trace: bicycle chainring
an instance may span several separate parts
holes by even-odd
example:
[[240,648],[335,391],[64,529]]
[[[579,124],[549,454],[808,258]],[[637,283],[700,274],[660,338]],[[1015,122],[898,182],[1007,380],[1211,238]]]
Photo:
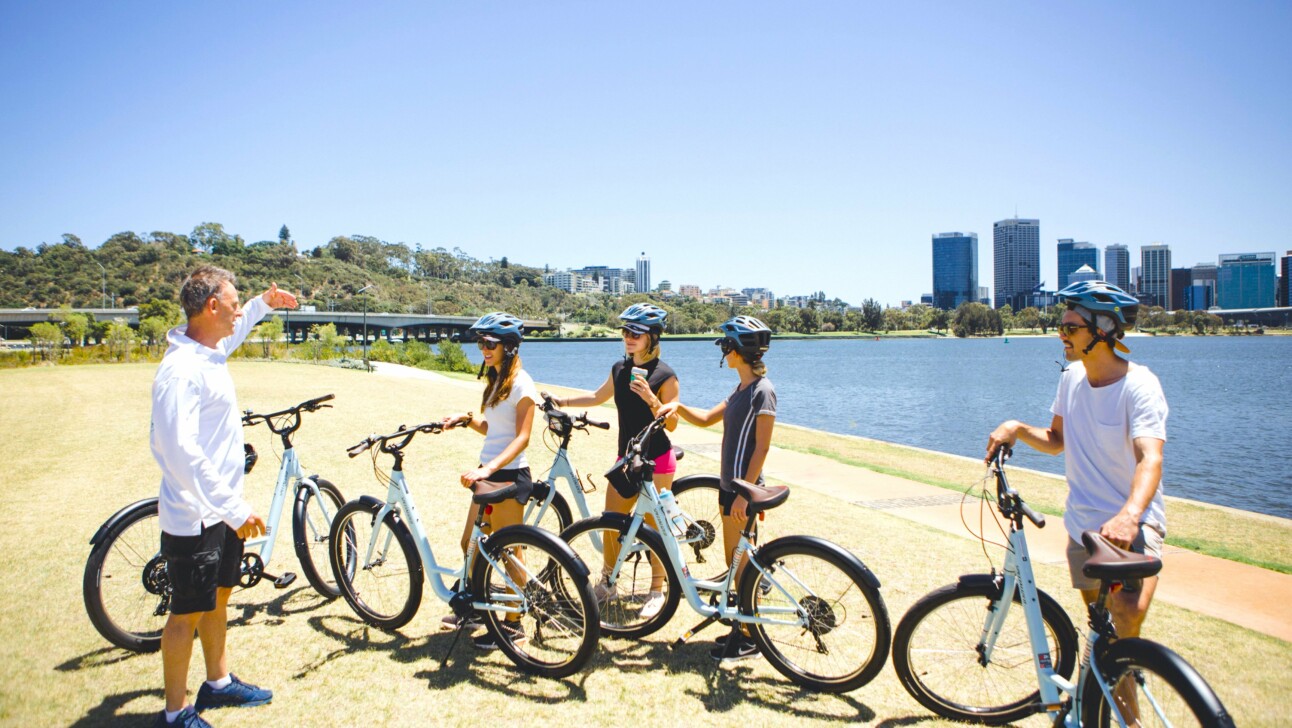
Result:
[[170,592],[170,587],[166,563],[163,555],[159,554],[148,561],[142,572],[142,582],[146,591],[151,594],[161,596],[167,596]]
[[264,568],[263,558],[257,553],[245,553],[242,558],[241,573],[239,579],[239,585],[244,588],[251,588],[258,584],[262,579]]

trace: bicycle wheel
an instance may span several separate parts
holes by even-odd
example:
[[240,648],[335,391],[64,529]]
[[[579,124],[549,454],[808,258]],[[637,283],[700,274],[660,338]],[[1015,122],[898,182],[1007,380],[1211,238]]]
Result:
[[132,507],[93,548],[87,561],[83,578],[83,597],[89,618],[98,632],[113,645],[137,652],[153,652],[160,648],[161,635],[168,613],[171,592],[165,564],[160,555],[160,530],[157,499],[149,499]]
[[319,496],[315,497],[313,489],[299,484],[293,511],[293,535],[296,554],[308,581],[319,594],[330,600],[340,596],[340,590],[328,569],[328,543],[333,519],[346,501],[337,487],[325,479],[316,478]]
[[726,571],[727,563],[721,538],[721,510],[718,502],[719,492],[719,479],[715,476],[687,476],[674,482],[672,491],[681,510],[691,518],[687,534],[679,540],[680,549],[689,568],[702,577],[710,577]]
[[503,652],[523,671],[547,677],[560,678],[575,673],[585,665],[595,650],[600,633],[597,609],[585,565],[563,542],[548,532],[524,525],[503,528],[482,545],[492,561],[477,554],[472,569],[472,589],[477,601],[494,607],[519,611],[510,614],[485,608],[481,610],[486,626]]
[[329,539],[329,556],[335,579],[341,594],[354,611],[367,623],[386,630],[397,629],[411,620],[420,606],[423,584],[423,572],[419,554],[409,529],[392,512],[378,523],[376,517],[383,504],[376,500],[350,501],[341,508],[333,521]]
[[[900,621],[895,632],[893,651],[894,668],[904,688],[922,705],[943,717],[997,726],[1032,715],[1040,697],[1028,628],[1017,589],[987,664],[982,663],[983,628],[1001,596],[1001,587],[986,575],[937,589],[916,602]],[[1037,591],[1052,665],[1060,675],[1070,679],[1077,657],[1078,635],[1066,613],[1048,594]]]
[[[657,533],[641,526],[631,547],[624,547],[626,533],[631,522],[628,517],[617,514],[603,514],[602,516],[584,519],[562,533],[561,537],[590,569],[603,633],[620,638],[639,638],[659,630],[672,618],[678,606],[681,592],[675,572],[667,557],[662,539]],[[623,560],[613,585],[607,582],[616,560]],[[648,606],[651,590],[663,594],[663,605],[657,602]],[[619,555],[613,559],[608,558],[602,547],[607,544],[612,545],[608,552]]]
[[[767,572],[761,572],[750,563],[745,566],[738,589],[742,612],[779,623],[748,622],[750,633],[764,656],[779,672],[802,686],[818,691],[841,693],[853,690],[872,680],[882,668],[889,650],[890,624],[877,580],[855,556],[828,541],[814,537],[794,536],[777,539],[750,554]],[[806,627],[799,625],[798,618],[805,614],[808,620]]]
[[[1118,711],[1127,724],[1142,726],[1196,726],[1232,728],[1234,721],[1212,689],[1196,670],[1175,652],[1157,643],[1135,638],[1126,638],[1113,643],[1098,659],[1098,666],[1108,685],[1117,685],[1114,696]],[[1086,685],[1083,699],[1084,713],[1083,725],[1104,727],[1119,724],[1097,681],[1092,679]]]
[[[563,495],[558,492],[554,494],[551,502],[538,520],[532,522],[527,518],[526,523],[547,531],[555,535],[561,533],[572,524],[571,511],[567,502]],[[538,512],[538,504],[535,504],[534,513]],[[536,483],[536,493],[535,498],[537,498],[538,483]],[[553,484],[546,487],[555,487]]]

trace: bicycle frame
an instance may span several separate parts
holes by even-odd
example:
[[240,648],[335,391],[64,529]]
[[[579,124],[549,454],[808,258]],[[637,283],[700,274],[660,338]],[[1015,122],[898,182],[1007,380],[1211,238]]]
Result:
[[[289,491],[289,485],[296,485],[292,492],[302,486],[310,489],[314,498],[325,512],[328,507],[326,499],[322,498],[314,479],[318,476],[306,476],[300,465],[294,446],[284,449],[266,525],[265,534],[245,541],[244,548],[248,551],[258,553],[264,567],[270,563],[278,534],[278,524],[281,519]],[[307,521],[309,527],[314,530],[314,525]]]
[[[483,558],[493,566],[511,592],[494,596],[495,601],[516,601],[516,606],[501,606],[495,603],[472,602],[472,607],[477,610],[517,614],[525,613],[527,607],[523,589],[513,581],[506,568],[480,547],[489,540],[477,521],[473,525],[467,550],[461,567],[457,569],[439,566],[401,468],[391,471],[386,499],[373,521],[380,524],[391,512],[405,521],[415,541],[426,578],[437,598],[448,604],[458,593],[445,585],[444,577],[454,578],[464,592],[476,556]],[[375,555],[384,555],[394,544],[394,532],[387,528],[384,543],[377,545],[377,530],[363,551],[361,564],[372,563]],[[538,574],[529,574],[529,578],[538,579]]]
[[526,504],[522,521],[531,525],[539,522],[545,515],[555,496],[557,480],[564,480],[574,499],[581,518],[587,518],[590,514],[585,494],[582,487],[579,474],[570,461],[566,446],[561,446],[557,451],[553,462],[543,479],[551,485],[545,498],[540,501],[532,499]]

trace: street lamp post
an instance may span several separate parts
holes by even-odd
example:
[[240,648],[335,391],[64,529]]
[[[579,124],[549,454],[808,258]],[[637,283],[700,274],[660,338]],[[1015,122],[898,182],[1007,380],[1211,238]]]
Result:
[[[370,365],[368,359],[368,331],[366,319],[368,307],[368,297],[364,296],[363,327],[363,358],[366,371],[370,371]],[[357,291],[357,294],[361,294],[375,286],[372,283]]]
[[106,269],[98,261],[94,261],[101,269],[102,293],[102,305],[104,309],[108,308],[107,304],[106,287]]

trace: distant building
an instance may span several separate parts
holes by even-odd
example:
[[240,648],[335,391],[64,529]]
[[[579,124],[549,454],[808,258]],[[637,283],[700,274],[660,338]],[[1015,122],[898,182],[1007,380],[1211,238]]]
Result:
[[573,271],[558,271],[543,275],[544,284],[572,293],[582,293],[602,290],[601,284],[592,278],[585,276]]
[[1082,266],[1069,274],[1068,279],[1068,284],[1084,281],[1088,281],[1101,280],[1098,272],[1088,264],[1083,264]]
[[1129,251],[1126,245],[1118,244],[1110,244],[1105,248],[1104,261],[1104,280],[1129,292],[1133,289],[1130,267]]
[[1292,262],[1292,250],[1288,250],[1281,262],[1280,291],[1280,301],[1279,305],[1285,307],[1292,307],[1292,298],[1289,297],[1292,292]]
[[1204,311],[1210,308],[1214,303],[1214,287],[1198,284],[1192,284],[1184,289],[1183,304],[1183,310],[1194,311]]
[[1141,279],[1140,292],[1149,304],[1169,309],[1171,307],[1170,290],[1171,253],[1169,245],[1158,243],[1141,247]]
[[1216,305],[1216,288],[1218,277],[1218,266],[1213,263],[1199,263],[1192,268],[1191,285],[1201,285],[1207,287],[1210,292],[1207,297],[1210,302],[1208,307]]
[[1257,253],[1223,254],[1219,256],[1217,291],[1217,305],[1223,309],[1249,309],[1274,307],[1276,302],[1275,281],[1275,252],[1270,252]]
[[1193,272],[1192,268],[1173,268],[1170,273],[1170,297],[1171,305],[1170,310],[1179,310],[1185,308],[1184,301],[1185,290],[1192,285]]
[[978,302],[984,305],[991,306],[991,292],[989,287],[979,285],[977,302]]
[[649,292],[652,290],[651,283],[650,260],[643,251],[638,259],[636,263],[635,282],[637,290],[643,292]]
[[932,235],[933,269],[933,284],[932,305],[942,309],[951,310],[966,302],[975,301],[978,287],[978,238],[976,233],[949,232]]
[[933,294],[929,293],[925,293],[920,295],[920,303],[924,305],[933,306]]
[[1026,297],[1040,287],[1039,252],[1039,219],[1022,219],[1014,218],[994,222],[993,227],[995,307],[999,308],[1008,303],[1016,310],[1021,309]]
[[678,288],[679,295],[680,295],[699,300],[702,294],[701,289],[698,285],[690,284],[681,284]]
[[1083,266],[1088,266],[1097,276],[1092,280],[1098,280],[1099,263],[1098,256],[1099,251],[1097,247],[1087,242],[1076,242],[1072,239],[1059,239],[1057,246],[1057,277],[1055,285],[1059,290],[1074,282],[1071,275]]
[[662,280],[657,287],[660,292],[666,292],[671,291],[672,287],[670,281],[666,280]]

